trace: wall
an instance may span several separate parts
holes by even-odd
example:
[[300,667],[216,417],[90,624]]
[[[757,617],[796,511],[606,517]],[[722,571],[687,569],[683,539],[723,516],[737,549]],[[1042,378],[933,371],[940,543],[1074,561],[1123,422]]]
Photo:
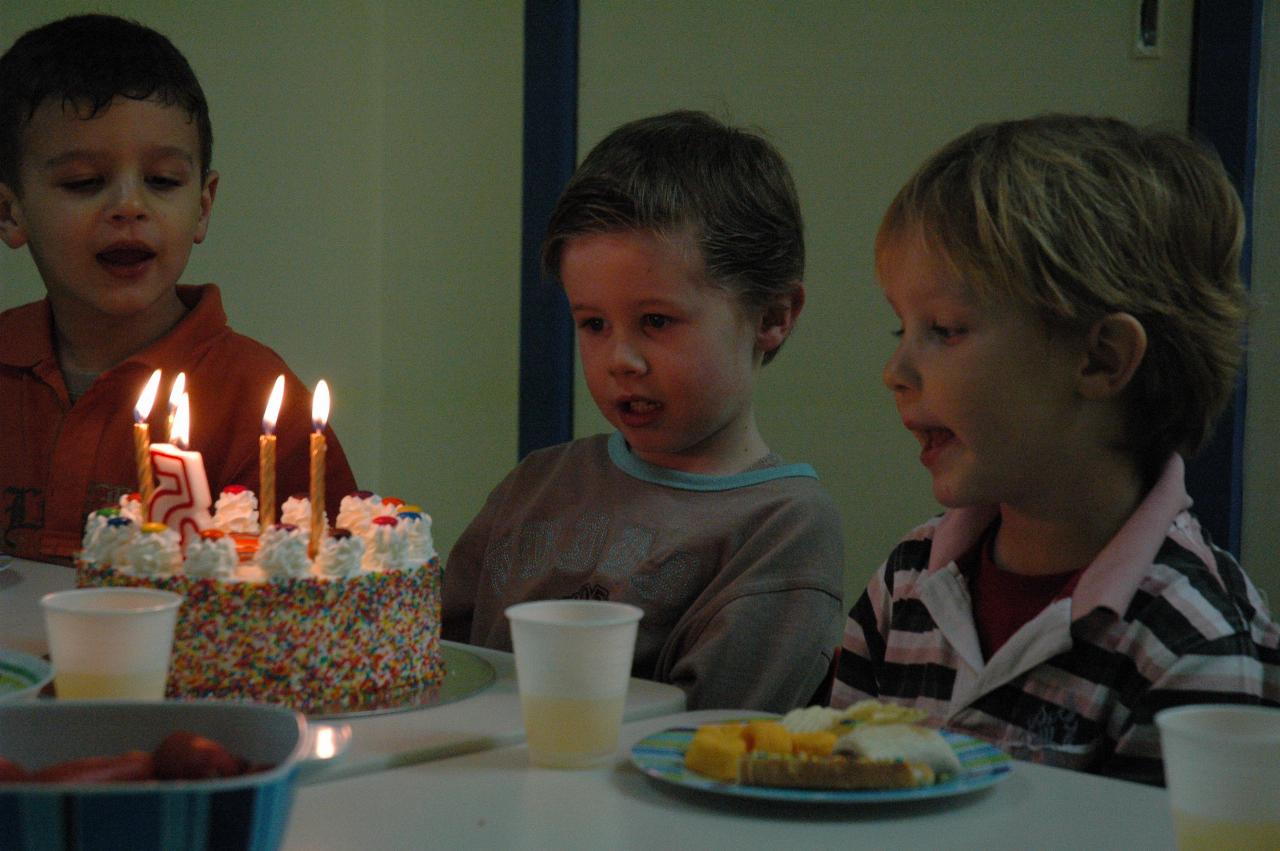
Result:
[[[1264,19],[1262,70],[1260,83],[1258,157],[1254,193],[1252,292],[1257,310],[1251,324],[1246,420],[1244,503],[1242,559],[1251,576],[1269,593],[1273,616],[1280,605],[1280,479],[1280,385],[1275,378],[1280,375],[1280,183],[1280,14],[1273,14]],[[1280,13],[1273,3],[1270,12]]]

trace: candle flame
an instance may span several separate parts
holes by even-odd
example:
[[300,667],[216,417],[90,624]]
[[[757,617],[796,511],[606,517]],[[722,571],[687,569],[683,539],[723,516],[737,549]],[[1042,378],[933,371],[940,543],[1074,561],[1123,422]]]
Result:
[[176,411],[181,397],[185,391],[185,372],[180,372],[174,380],[169,397],[169,410],[171,414]]
[[139,397],[134,408],[135,423],[143,423],[148,417],[156,397],[161,377],[161,370],[156,369],[152,374]]
[[262,433],[268,435],[273,434],[277,421],[282,402],[284,390],[284,375],[279,375],[274,384],[262,421]]
[[313,393],[313,401],[312,416],[313,426],[316,431],[323,430],[327,422],[330,408],[330,395],[327,383],[322,379],[319,380]]
[[175,413],[173,426],[169,441],[179,448],[185,450],[189,448],[190,422],[190,406],[188,394],[184,392],[179,399]]

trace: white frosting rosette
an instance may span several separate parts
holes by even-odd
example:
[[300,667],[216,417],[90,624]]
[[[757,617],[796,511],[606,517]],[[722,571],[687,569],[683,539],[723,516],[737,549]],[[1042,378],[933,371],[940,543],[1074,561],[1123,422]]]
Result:
[[358,492],[343,497],[335,525],[340,528],[348,529],[352,534],[369,540],[371,532],[371,525],[373,518],[381,516],[394,516],[396,512],[396,505],[386,505],[378,495],[367,492]]
[[274,580],[304,577],[310,574],[310,561],[307,554],[308,536],[300,529],[291,525],[276,524],[264,532],[260,539],[257,562],[267,577]]
[[144,521],[142,514],[142,504],[140,498],[135,498],[136,494],[126,494],[119,497],[118,506],[121,514],[140,526]]
[[138,533],[131,544],[119,551],[119,558],[126,562],[129,572],[142,576],[167,576],[178,572],[182,563],[180,544],[180,535],[175,531],[166,527],[152,531],[145,528]]
[[234,541],[228,536],[210,537],[201,536],[193,540],[186,548],[185,572],[192,577],[203,578],[229,579],[233,576],[238,562]]
[[86,526],[81,555],[82,560],[89,563],[112,564],[119,561],[118,555],[123,548],[127,548],[138,534],[139,524],[120,514],[110,513],[109,508],[91,513],[86,520]]
[[406,531],[399,522],[372,524],[367,547],[363,562],[364,569],[372,571],[395,570],[403,570],[412,566],[409,560],[409,539]]
[[281,510],[281,523],[295,526],[309,534],[310,526],[310,500],[306,497],[290,496],[283,504]]
[[258,531],[259,521],[257,496],[252,492],[239,486],[232,486],[224,489],[216,501],[213,522],[214,527],[226,533],[254,533]]
[[401,511],[398,515],[399,525],[404,531],[408,541],[408,561],[414,565],[420,565],[426,563],[436,556],[431,532],[432,524],[432,518],[428,515],[419,511]]
[[362,560],[365,552],[365,540],[352,535],[342,537],[326,536],[320,545],[315,562],[316,571],[325,576],[335,578],[350,577],[360,572]]

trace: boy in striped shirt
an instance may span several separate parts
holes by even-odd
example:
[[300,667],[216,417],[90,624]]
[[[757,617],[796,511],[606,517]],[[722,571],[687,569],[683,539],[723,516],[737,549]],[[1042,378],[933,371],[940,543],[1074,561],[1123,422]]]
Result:
[[1019,758],[1152,782],[1162,779],[1155,712],[1183,702],[1280,703],[1280,634],[1260,594],[1232,557],[1211,543],[1190,511],[1182,458],[1200,449],[1233,392],[1247,301],[1238,272],[1244,225],[1240,202],[1215,155],[1177,134],[1141,130],[1113,119],[1052,115],[976,128],[942,148],[909,179],[885,215],[876,240],[876,277],[902,325],[883,376],[905,426],[918,438],[935,497],[948,510],[918,528],[896,547],[849,613],[833,696],[837,707],[868,696],[925,709],[933,722],[989,740]]

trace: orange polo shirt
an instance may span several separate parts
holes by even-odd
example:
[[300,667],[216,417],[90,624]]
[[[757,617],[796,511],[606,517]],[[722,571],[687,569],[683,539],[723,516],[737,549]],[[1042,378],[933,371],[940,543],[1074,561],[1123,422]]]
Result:
[[[190,311],[166,336],[99,376],[73,406],[55,354],[51,309],[47,299],[0,313],[0,550],[20,557],[48,561],[68,561],[80,546],[86,514],[138,489],[132,433],[134,404],[153,369],[163,369],[162,385],[150,418],[153,443],[164,440],[169,386],[179,372],[185,372],[192,413],[190,448],[201,451],[213,499],[226,485],[237,484],[258,491],[258,438],[267,397],[277,374],[286,375],[285,397],[277,426],[277,493],[280,500],[309,489],[310,392],[272,349],[229,329],[217,286],[178,286],[178,295]],[[341,497],[356,489],[354,477],[336,436],[327,428],[326,501],[330,519],[336,516]]]

